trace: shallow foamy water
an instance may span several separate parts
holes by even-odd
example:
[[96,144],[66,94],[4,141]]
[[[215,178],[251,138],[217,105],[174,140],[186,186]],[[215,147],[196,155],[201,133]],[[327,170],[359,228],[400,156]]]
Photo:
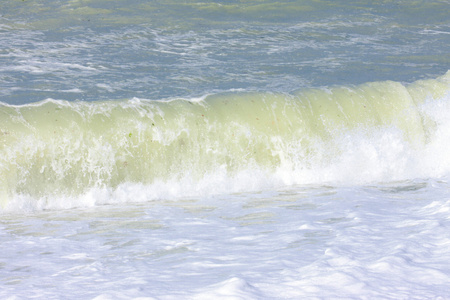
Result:
[[450,253],[449,215],[450,73],[448,1],[413,1],[277,0],[159,1],[51,0],[31,1],[1,0],[0,5],[0,299],[44,298],[49,299],[310,299],[428,299],[449,297]]
[[2,257],[0,275],[2,279],[1,297],[14,296],[20,297],[124,299],[147,297],[159,299],[192,298],[230,298],[245,299],[314,297],[416,299],[448,296],[450,250],[448,182],[444,180],[421,180],[353,187],[337,186],[303,186],[256,193],[245,193],[199,199],[193,198],[124,205],[116,205],[60,211],[45,211],[31,215],[5,216],[1,222]]

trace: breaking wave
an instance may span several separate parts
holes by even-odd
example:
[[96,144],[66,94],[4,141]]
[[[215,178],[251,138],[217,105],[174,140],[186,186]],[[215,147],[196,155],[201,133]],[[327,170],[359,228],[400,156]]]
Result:
[[129,201],[146,201],[247,191],[294,184],[361,184],[377,181],[405,180],[415,178],[445,176],[450,170],[450,159],[446,150],[450,144],[450,71],[436,79],[418,81],[408,85],[390,81],[368,83],[362,85],[303,90],[290,93],[238,92],[209,95],[199,99],[175,99],[168,101],[160,101],[137,99],[101,102],[73,102],[49,99],[41,102],[17,106],[0,103],[0,199],[2,210],[6,211],[63,208]]

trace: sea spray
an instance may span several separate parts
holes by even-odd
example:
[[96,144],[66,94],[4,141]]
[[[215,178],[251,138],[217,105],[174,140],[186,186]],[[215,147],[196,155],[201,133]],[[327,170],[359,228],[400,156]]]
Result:
[[425,108],[433,103],[447,109],[450,73],[436,79],[416,82],[407,86],[396,82],[375,82],[362,85],[303,90],[291,93],[247,92],[225,93],[206,96],[202,100],[176,99],[168,101],[156,101],[137,99],[102,102],[72,102],[49,99],[38,103],[16,106],[4,104],[0,106],[0,165],[1,181],[0,194],[2,206],[15,206],[14,199],[28,199],[26,203],[40,203],[39,207],[53,207],[55,199],[71,199],[69,206],[85,206],[78,197],[97,194],[90,203],[104,203],[100,195],[106,192],[113,202],[121,189],[139,186],[145,200],[189,195],[245,191],[273,185],[338,182],[343,183],[355,183],[393,180],[438,175],[450,170],[447,160],[441,160],[438,174],[420,174],[426,170],[436,170],[435,161],[430,162],[424,154],[431,156],[429,144],[437,151],[441,142],[436,137],[447,138],[442,114],[432,113]]

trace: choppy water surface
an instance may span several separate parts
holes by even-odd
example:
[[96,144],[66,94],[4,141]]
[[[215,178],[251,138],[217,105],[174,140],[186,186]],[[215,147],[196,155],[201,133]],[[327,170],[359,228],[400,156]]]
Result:
[[254,1],[108,1],[104,0],[32,1],[4,0],[0,4],[0,297],[8,299],[36,298],[57,299],[220,299],[346,298],[355,299],[444,299],[450,296],[449,174],[450,116],[450,30],[448,1]]
[[0,5],[1,31],[0,78],[2,101],[15,104],[32,102],[48,98],[94,101],[137,97],[151,99],[202,96],[207,93],[237,89],[287,92],[298,88],[361,83],[380,80],[413,81],[447,72],[450,60],[447,49],[449,41],[448,1],[400,1],[379,3],[363,2],[349,4],[345,1],[225,1],[212,3],[192,1],[138,1],[114,2],[98,1],[70,1],[63,3],[56,1],[3,1]]

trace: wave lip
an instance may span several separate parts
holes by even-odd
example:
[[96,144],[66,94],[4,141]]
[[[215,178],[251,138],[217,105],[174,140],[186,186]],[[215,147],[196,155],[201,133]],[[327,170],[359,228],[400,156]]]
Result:
[[[392,81],[367,83],[363,85],[304,90],[292,93],[240,92],[211,95],[195,100],[177,99],[166,101],[154,101],[137,99],[103,102],[72,102],[50,99],[36,103],[17,106],[0,104],[0,199],[4,208],[19,203],[39,203],[39,207],[55,207],[53,198],[80,199],[80,195],[87,197],[95,191],[108,195],[99,197],[94,203],[117,201],[121,190],[131,186],[145,194],[144,201],[160,198],[242,191],[286,184],[318,184],[331,183],[355,184],[374,181],[385,181],[446,175],[450,169],[450,162],[443,151],[448,146],[450,138],[448,127],[450,72],[439,78],[414,82],[406,86]],[[76,205],[77,200],[73,200],[69,206]]]

